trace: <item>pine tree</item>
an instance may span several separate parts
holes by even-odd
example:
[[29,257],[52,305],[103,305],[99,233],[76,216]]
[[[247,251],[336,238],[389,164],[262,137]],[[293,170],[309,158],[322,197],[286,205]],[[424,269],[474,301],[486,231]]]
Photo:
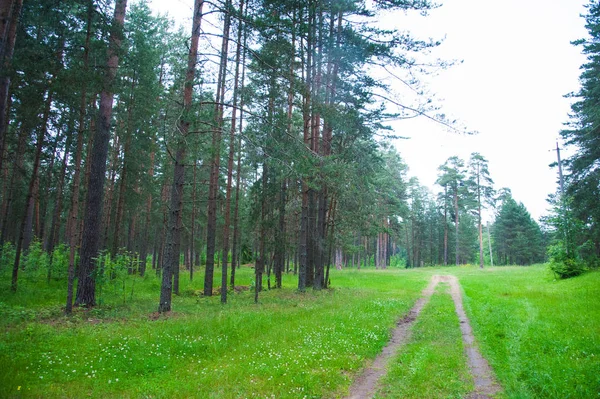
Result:
[[119,55],[122,38],[127,0],[116,0],[115,7],[113,25],[110,37],[110,44],[108,52],[107,63],[100,100],[100,108],[92,153],[90,177],[86,202],[78,279],[77,292],[75,300],[76,305],[94,306],[96,302],[95,295],[95,284],[96,266],[95,261],[99,248],[101,221],[103,206],[103,193],[105,178],[106,163],[110,134],[115,79],[119,62]]
[[595,257],[600,256],[600,206],[598,200],[600,193],[598,182],[600,178],[600,131],[598,127],[600,123],[600,117],[597,111],[597,105],[600,99],[600,4],[597,0],[591,0],[587,6],[587,12],[585,16],[586,28],[590,37],[574,41],[574,45],[582,47],[583,54],[587,56],[587,62],[581,66],[582,72],[580,76],[581,89],[576,93],[570,95],[578,100],[573,103],[569,125],[561,133],[567,144],[575,147],[575,154],[566,160],[568,170],[566,195],[571,196],[572,200],[564,199],[565,203],[569,203],[574,217],[587,226],[587,234],[580,236],[579,241],[572,245],[579,246],[589,240],[590,244],[594,247]]
[[482,217],[482,209],[485,209],[485,206],[493,206],[494,193],[493,186],[493,181],[489,174],[487,159],[478,153],[472,153],[468,163],[468,183],[476,201],[477,211],[477,217],[479,249],[480,268],[484,267],[483,242]]

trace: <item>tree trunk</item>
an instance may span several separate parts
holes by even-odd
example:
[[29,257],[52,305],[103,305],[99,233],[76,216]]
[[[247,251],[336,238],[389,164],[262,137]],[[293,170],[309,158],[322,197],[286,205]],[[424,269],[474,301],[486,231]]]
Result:
[[127,111],[127,116],[126,139],[123,153],[122,170],[119,182],[119,193],[115,215],[115,224],[113,240],[112,253],[114,255],[118,254],[120,244],[121,226],[123,222],[124,204],[128,180],[132,134],[132,119],[135,101],[133,94],[135,87],[136,79],[134,75],[131,83],[129,101],[129,105]]
[[[152,195],[149,189],[148,196],[146,202],[146,212],[143,232],[142,233],[143,236],[141,244],[140,253],[140,257],[139,272],[141,277],[145,276],[146,266],[147,262],[146,262],[148,251],[148,246],[150,239],[150,224],[151,220],[152,200]],[[152,180],[154,173],[155,152],[153,150],[150,155],[150,166],[148,170],[148,175],[150,180]]]
[[[227,303],[227,268],[229,249],[230,224],[231,196],[233,166],[235,150],[236,112],[236,106],[238,98],[241,49],[242,24],[241,17],[238,21],[238,32],[236,52],[236,66],[234,80],[233,103],[233,107],[231,119],[227,173],[226,193],[224,219],[222,247],[222,268],[221,291],[221,303]],[[231,0],[225,4],[230,8],[227,10],[226,21],[230,19]],[[242,0],[240,0],[240,13],[242,13],[244,5]],[[232,274],[235,266],[232,260]],[[227,28],[226,36],[228,40],[229,33]],[[226,50],[224,56],[228,56]],[[228,47],[224,44],[225,50]]]
[[184,110],[178,125],[178,129],[181,136],[178,141],[174,170],[174,177],[171,192],[171,209],[169,213],[169,225],[167,239],[167,246],[163,263],[161,291],[158,311],[162,313],[171,311],[172,285],[172,274],[175,268],[179,269],[180,234],[184,178],[184,163],[186,146],[185,139],[188,133],[190,123],[189,119],[191,110],[193,89],[197,58],[198,46],[202,16],[203,0],[195,0],[194,5],[191,42],[189,50],[183,101]]
[[0,77],[0,170],[2,172],[8,123],[8,113],[10,78],[10,72],[16,37],[17,28],[22,7],[23,0],[0,0]]
[[210,174],[207,216],[207,259],[205,271],[204,290],[204,296],[211,296],[213,288],[214,266],[215,249],[216,245],[217,213],[217,199],[219,188],[220,153],[222,137],[223,119],[223,107],[225,88],[225,80],[226,76],[230,21],[230,14],[231,2],[228,0],[226,4],[226,13],[223,28],[221,54],[217,84],[216,106],[215,113],[215,127],[212,137],[212,158]]
[[190,241],[189,245],[190,249],[190,269],[189,271],[190,281],[193,281],[194,267],[195,260],[194,256],[195,244],[195,227],[196,205],[196,196],[197,174],[197,162],[198,161],[194,160],[193,172],[192,195],[192,209],[191,218]]
[[255,298],[254,296],[255,303],[258,303],[259,293],[262,289],[262,277],[267,256],[265,247],[266,235],[266,204],[267,202],[265,198],[267,190],[268,172],[267,162],[263,162],[262,189],[261,212],[259,245],[259,255],[255,270]]
[[[117,165],[119,157],[121,144],[118,133],[118,129],[115,129],[113,137],[112,155],[109,167],[109,184],[104,193],[104,206],[103,204],[104,213],[102,218],[103,234],[100,240],[99,248],[105,248],[109,246],[108,242],[109,240],[109,234],[112,223],[111,219],[112,215],[113,200],[115,195],[115,190],[117,174]],[[116,252],[111,254],[115,256]]]
[[[75,259],[77,244],[79,240],[79,226],[78,215],[79,217],[80,174],[82,158],[84,133],[85,129],[87,86],[87,82],[84,80],[81,93],[77,139],[71,195],[71,207],[68,218],[67,227],[70,250],[69,257],[67,292],[66,314],[71,314],[73,301],[73,289],[75,273]],[[94,8],[94,4],[91,0],[88,4],[88,13],[86,37],[84,46],[83,61],[83,72],[87,73],[89,66],[89,47],[91,35],[91,25]]]
[[448,266],[448,231],[447,210],[447,185],[444,185],[444,266]]
[[457,185],[454,190],[454,200],[455,222],[455,265],[459,265],[459,225],[458,202],[458,185]]
[[[115,215],[112,251],[110,252],[114,257],[118,254],[121,243],[120,237],[121,233],[121,226],[123,223],[124,203],[125,199],[128,175],[128,158],[130,154],[131,142],[131,135],[128,135],[123,152],[123,161],[121,175],[119,181],[119,190]],[[109,231],[109,226],[107,225],[105,230]]]
[[61,170],[58,182],[56,199],[47,240],[46,248],[49,254],[50,258],[49,262],[50,264],[47,275],[47,281],[49,282],[51,278],[53,255],[55,245],[58,240],[58,232],[60,228],[60,217],[62,210],[63,189],[65,180],[67,164],[72,137],[69,133],[65,146],[65,149],[61,165]]
[[[46,130],[45,126],[41,126],[36,140],[37,142],[32,174],[30,179],[28,191],[25,203],[25,209],[22,220],[20,231],[17,238],[15,259],[13,265],[11,285],[11,291],[16,292],[17,288],[18,274],[20,263],[20,259],[23,246],[24,236],[26,235],[27,221],[30,214],[31,206],[31,201],[33,197],[34,188],[37,177],[43,145],[44,137]],[[49,102],[51,102],[51,96],[49,93]]]
[[90,176],[86,201],[79,272],[75,305],[95,306],[96,302],[95,295],[95,281],[96,267],[94,259],[97,255],[100,237],[106,163],[110,133],[113,99],[113,86],[117,71],[127,0],[116,0],[113,25],[113,30],[110,36],[107,65],[103,83],[103,89],[101,95],[97,126],[92,153]]
[[477,164],[477,186],[478,208],[478,226],[480,257],[480,268],[483,269],[484,267],[483,242],[482,226],[481,207],[481,194],[480,179],[480,175],[479,164]]

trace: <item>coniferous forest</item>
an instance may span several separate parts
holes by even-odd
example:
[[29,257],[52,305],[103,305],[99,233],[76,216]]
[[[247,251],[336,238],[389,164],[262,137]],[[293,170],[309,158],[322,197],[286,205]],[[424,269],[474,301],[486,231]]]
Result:
[[[385,97],[388,87],[376,78],[382,69],[410,75],[428,72],[416,57],[441,43],[377,27],[379,14],[393,10],[426,13],[435,5],[427,1],[357,2],[229,2],[217,5],[195,2],[191,33],[175,29],[173,20],[153,14],[147,2],[101,1],[3,1],[1,147],[2,159],[1,231],[2,267],[12,269],[12,290],[16,292],[25,257],[33,250],[47,253],[47,278],[67,278],[67,306],[95,306],[95,280],[117,259],[126,259],[128,273],[141,275],[150,272],[162,275],[159,311],[170,311],[171,293],[178,294],[180,276],[204,267],[204,296],[216,294],[215,271],[219,268],[221,301],[226,302],[228,286],[235,286],[235,268],[247,263],[255,264],[257,296],[265,278],[280,288],[282,272],[298,275],[298,290],[327,288],[331,267],[413,267],[469,263],[530,264],[544,260],[547,236],[521,205],[515,203],[508,188],[495,192],[485,156],[474,152],[468,161],[453,156],[439,167],[438,195],[406,175],[408,168],[390,141],[395,137],[385,120],[423,115],[458,130],[428,108],[426,97],[405,105]],[[481,223],[484,210],[497,209],[496,222],[490,227]],[[202,25],[219,23],[218,33],[208,34]],[[405,84],[419,87],[416,79]]]
[[[101,396],[112,397],[280,397],[372,397],[376,387],[350,385],[358,372],[381,352],[394,330],[414,328],[417,333],[393,332],[397,342],[410,342],[399,364],[422,361],[423,347],[434,346],[440,358],[429,357],[422,380],[410,379],[411,392],[401,386],[407,367],[392,367],[377,387],[380,396],[459,397],[475,392],[491,398],[503,389],[509,397],[584,397],[593,392],[595,340],[586,338],[600,319],[596,306],[578,292],[596,298],[600,249],[600,144],[598,103],[600,59],[600,2],[590,0],[584,18],[589,37],[574,41],[588,59],[581,68],[580,89],[570,94],[572,110],[560,135],[571,154],[551,166],[557,170],[556,192],[548,194],[548,213],[537,222],[508,187],[497,187],[485,153],[430,160],[438,166],[435,187],[428,187],[411,175],[392,123],[420,117],[447,130],[447,135],[474,134],[459,121],[451,120],[429,96],[422,78],[454,63],[428,57],[442,42],[381,23],[391,15],[427,14],[441,5],[428,0],[308,1],[241,0],[195,1],[184,27],[155,12],[148,0],[0,0],[0,288],[0,382],[0,396],[12,397],[31,388],[33,397]],[[481,344],[484,375],[460,354],[473,342],[473,331],[459,334],[453,308],[463,324],[465,312],[476,321],[475,335]],[[430,392],[433,370],[441,368],[435,380],[454,382]],[[591,307],[588,320],[568,321],[585,306]],[[110,351],[125,352],[122,365]],[[203,381],[198,387],[184,384],[197,377]],[[131,385],[116,388],[117,375]],[[164,330],[148,328],[156,321]]]

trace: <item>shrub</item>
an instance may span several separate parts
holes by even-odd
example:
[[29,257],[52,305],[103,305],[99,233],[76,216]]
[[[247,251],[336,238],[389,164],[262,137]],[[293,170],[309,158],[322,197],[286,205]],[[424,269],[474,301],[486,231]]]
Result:
[[586,270],[585,263],[574,254],[569,252],[562,241],[559,241],[554,244],[549,246],[548,253],[550,261],[549,266],[550,270],[554,273],[556,277],[563,279],[578,276]]

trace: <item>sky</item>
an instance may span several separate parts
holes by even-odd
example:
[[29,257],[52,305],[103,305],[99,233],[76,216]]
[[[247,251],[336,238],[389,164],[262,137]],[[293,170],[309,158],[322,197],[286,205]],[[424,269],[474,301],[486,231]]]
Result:
[[[490,173],[496,188],[509,187],[516,201],[523,202],[535,220],[547,212],[546,197],[557,189],[557,170],[548,166],[556,160],[556,143],[564,123],[568,121],[571,100],[563,96],[579,89],[580,66],[586,61],[580,50],[569,42],[587,36],[582,15],[588,0],[441,0],[441,6],[424,17],[415,14],[387,16],[381,19],[420,38],[444,39],[442,44],[432,52],[431,57],[459,61],[449,68],[422,79],[442,112],[478,134],[468,135],[449,132],[442,126],[424,118],[391,122],[394,133],[411,139],[396,140],[394,144],[410,168],[409,175],[417,177],[422,184],[436,190],[437,168],[449,157],[455,155],[467,160],[472,152],[478,152],[488,159]],[[186,27],[186,31],[190,29],[193,0],[151,0],[151,6],[157,11],[168,14]],[[560,153],[563,158],[573,151],[566,148]]]
[[[470,136],[447,132],[443,127],[427,120],[401,121],[393,126],[397,134],[412,138],[394,142],[409,166],[411,175],[418,177],[422,184],[433,188],[437,175],[437,168],[449,157],[455,155],[467,160],[472,152],[479,152],[489,160],[489,169],[496,188],[509,187],[515,199],[523,203],[535,219],[546,213],[548,206],[545,198],[557,189],[557,169],[548,166],[556,160],[556,143],[564,122],[568,121],[571,99],[563,98],[565,94],[579,90],[580,65],[586,61],[579,49],[569,42],[586,36],[585,21],[579,16],[585,12],[585,0],[506,0],[499,2],[476,0],[445,0],[440,8],[432,11],[428,17],[409,19],[409,30],[415,34],[445,39],[433,55],[443,59],[454,59],[463,61],[426,79],[429,90],[435,93],[444,113],[458,119],[470,130],[477,130],[479,134]],[[560,153],[563,158],[572,150],[566,149]]]

